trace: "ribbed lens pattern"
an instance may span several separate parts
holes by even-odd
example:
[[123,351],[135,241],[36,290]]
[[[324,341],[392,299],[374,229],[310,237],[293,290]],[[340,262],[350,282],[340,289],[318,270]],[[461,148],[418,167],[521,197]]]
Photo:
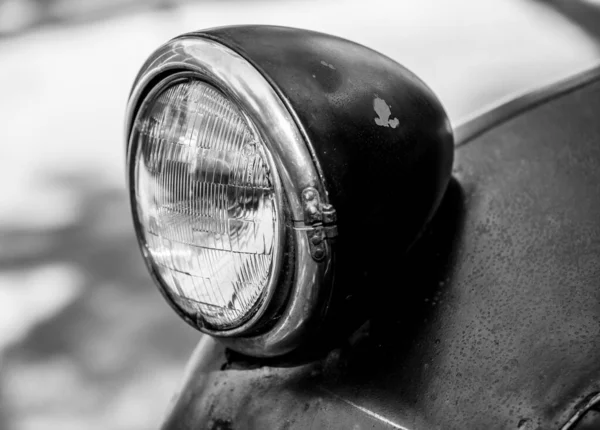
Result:
[[234,105],[212,86],[199,81],[187,81],[170,86],[151,100],[134,125],[137,135],[135,182],[138,216],[154,268],[171,292],[186,300],[188,311],[199,312],[205,321],[219,328],[233,327],[243,321],[260,298],[270,278],[275,255],[278,231],[275,195],[269,165],[265,159],[263,145]]

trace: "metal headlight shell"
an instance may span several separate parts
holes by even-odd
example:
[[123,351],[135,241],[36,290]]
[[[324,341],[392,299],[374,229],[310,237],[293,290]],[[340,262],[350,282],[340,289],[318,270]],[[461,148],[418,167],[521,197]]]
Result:
[[169,303],[190,325],[219,338],[236,351],[255,356],[276,356],[347,331],[370,312],[360,301],[373,290],[373,274],[382,271],[401,271],[398,267],[382,266],[380,257],[405,253],[434,213],[449,180],[453,156],[453,138],[448,119],[437,98],[416,76],[389,58],[363,46],[325,34],[282,27],[244,26],[213,29],[179,36],[158,49],[142,67],[131,93],[127,114],[127,155],[129,187],[135,228],[149,271]]

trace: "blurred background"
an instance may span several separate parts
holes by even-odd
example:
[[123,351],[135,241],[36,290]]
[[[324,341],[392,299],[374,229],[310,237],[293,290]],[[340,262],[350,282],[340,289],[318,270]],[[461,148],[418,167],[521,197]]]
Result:
[[156,429],[181,378],[185,362],[200,337],[166,306],[146,272],[133,235],[125,189],[123,119],[128,92],[139,66],[156,46],[183,32],[209,27],[245,23],[279,24],[318,30],[349,38],[379,50],[407,66],[427,82],[440,97],[455,124],[484,108],[522,90],[564,77],[599,62],[600,15],[598,2],[510,0],[220,0],[0,0],[0,430],[60,429]]

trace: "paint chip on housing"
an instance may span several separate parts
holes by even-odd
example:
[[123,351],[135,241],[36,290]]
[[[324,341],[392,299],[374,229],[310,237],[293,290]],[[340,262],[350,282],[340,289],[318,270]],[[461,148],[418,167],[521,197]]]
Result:
[[399,125],[399,119],[395,118],[390,119],[391,113],[391,106],[388,106],[387,103],[376,95],[373,104],[374,111],[379,116],[375,118],[375,123],[380,126],[384,127],[388,127],[395,128]]

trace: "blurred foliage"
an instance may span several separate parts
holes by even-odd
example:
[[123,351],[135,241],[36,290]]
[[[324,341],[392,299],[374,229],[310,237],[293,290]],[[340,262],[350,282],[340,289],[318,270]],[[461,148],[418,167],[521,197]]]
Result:
[[[142,429],[157,426],[181,377],[186,359],[199,338],[199,334],[184,324],[166,305],[152,283],[142,261],[131,225],[127,196],[124,190],[105,187],[90,171],[79,174],[56,175],[47,179],[75,192],[77,203],[73,222],[55,228],[15,227],[0,229],[4,249],[13,251],[0,253],[0,276],[13,275],[14,285],[0,284],[3,293],[24,291],[31,296],[19,317],[21,338],[12,339],[3,356],[1,383],[0,428],[7,430],[20,429]],[[57,294],[63,298],[48,313],[42,309],[50,302],[55,302]],[[31,318],[35,313],[46,312],[37,320]]]
[[[0,0],[0,36],[13,36],[43,25],[61,25],[86,22],[91,20],[106,19],[117,15],[150,8],[168,10],[185,3],[192,3],[194,0]],[[239,2],[244,0],[195,0],[204,2],[211,1],[228,2]]]
[[96,19],[103,19],[120,14],[151,7],[169,9],[186,0],[57,0],[0,0],[0,35],[8,36],[18,34],[41,25],[56,24],[78,23]]

